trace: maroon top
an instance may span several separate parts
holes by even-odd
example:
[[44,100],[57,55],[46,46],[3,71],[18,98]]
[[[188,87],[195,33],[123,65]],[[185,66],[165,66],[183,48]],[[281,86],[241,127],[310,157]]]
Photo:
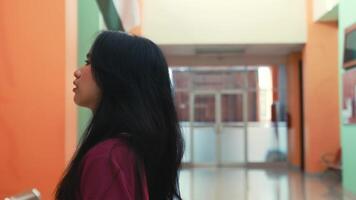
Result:
[[136,178],[139,176],[135,163],[136,159],[134,152],[129,147],[129,146],[119,139],[108,139],[96,145],[88,151],[83,160],[80,187],[80,195],[82,200],[112,200],[116,199],[123,200],[136,200],[140,191],[143,200],[148,200],[149,198],[145,173],[143,168],[140,179]]

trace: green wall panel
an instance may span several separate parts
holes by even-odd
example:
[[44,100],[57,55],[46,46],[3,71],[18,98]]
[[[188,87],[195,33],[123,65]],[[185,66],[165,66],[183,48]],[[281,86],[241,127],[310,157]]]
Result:
[[[342,159],[343,163],[343,184],[346,190],[356,194],[356,125],[344,125],[341,119],[341,140],[343,155]],[[342,75],[344,71],[342,67],[343,52],[344,44],[344,32],[345,28],[355,23],[356,23],[356,0],[340,0],[339,9],[339,51],[340,81],[340,85],[339,89],[340,93],[340,109],[341,111],[342,93]]]
[[[95,1],[79,0],[78,3],[78,63],[78,67],[83,66],[85,62],[86,56],[95,38],[99,31],[99,9]],[[80,138],[87,125],[89,120],[91,116],[91,111],[85,108],[79,107],[78,110],[78,138]]]

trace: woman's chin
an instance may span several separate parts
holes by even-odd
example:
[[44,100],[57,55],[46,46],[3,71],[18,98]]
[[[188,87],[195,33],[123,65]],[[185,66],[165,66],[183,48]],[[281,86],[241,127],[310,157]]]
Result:
[[83,102],[84,101],[80,101],[80,99],[78,97],[74,96],[74,102],[77,106],[84,107],[90,109],[92,109],[88,104]]
[[76,105],[81,106],[79,99],[76,93],[73,98],[73,100]]

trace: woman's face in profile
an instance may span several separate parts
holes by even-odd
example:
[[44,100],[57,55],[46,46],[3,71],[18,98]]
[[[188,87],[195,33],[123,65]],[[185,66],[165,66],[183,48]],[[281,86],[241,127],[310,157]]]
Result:
[[75,87],[73,88],[74,96],[74,101],[77,105],[89,108],[93,111],[96,107],[96,106],[100,99],[100,90],[95,81],[92,74],[91,65],[88,61],[87,64],[81,68],[75,71],[74,74],[75,79],[73,83]]

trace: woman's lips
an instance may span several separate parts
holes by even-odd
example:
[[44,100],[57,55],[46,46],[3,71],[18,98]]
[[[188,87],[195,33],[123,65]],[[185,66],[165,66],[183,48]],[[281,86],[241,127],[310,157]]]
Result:
[[76,86],[71,90],[74,92],[76,92],[78,90],[78,86],[76,82],[77,81],[73,81],[73,85]]

